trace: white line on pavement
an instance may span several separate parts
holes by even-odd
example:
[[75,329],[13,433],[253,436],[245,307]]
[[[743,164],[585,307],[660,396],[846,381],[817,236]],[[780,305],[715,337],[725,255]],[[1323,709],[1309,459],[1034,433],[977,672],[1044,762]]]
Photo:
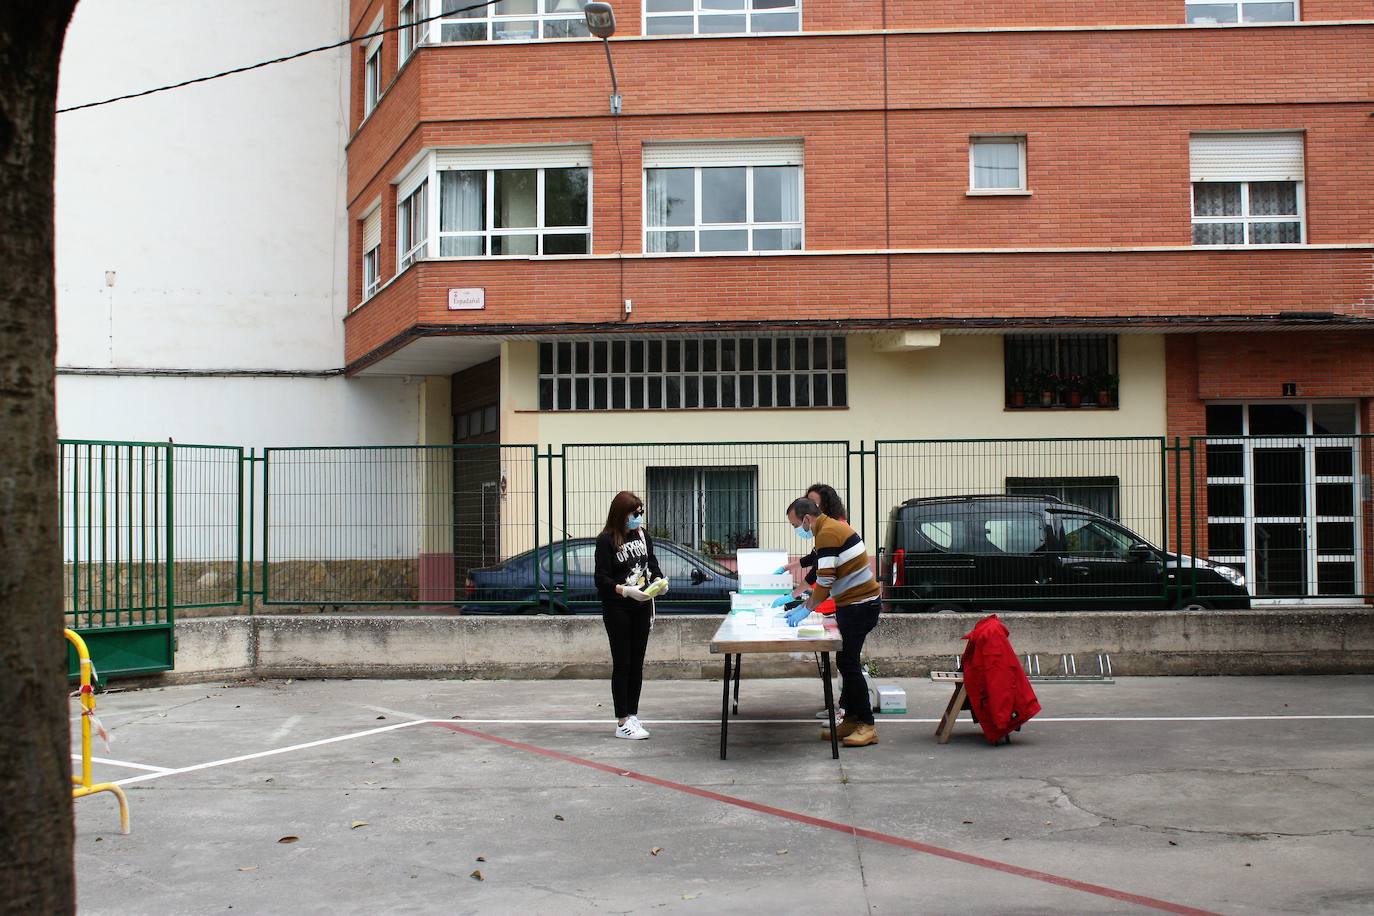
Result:
[[[171,768],[162,767],[92,756],[92,762],[132,769],[143,770],[158,773],[171,772]],[[70,755],[73,760],[81,760],[81,754],[75,753]]]
[[116,785],[128,785],[180,774],[218,767],[240,762],[283,754],[393,731],[424,723],[427,719],[405,722],[290,746],[208,762],[200,764],[132,777],[117,781]]

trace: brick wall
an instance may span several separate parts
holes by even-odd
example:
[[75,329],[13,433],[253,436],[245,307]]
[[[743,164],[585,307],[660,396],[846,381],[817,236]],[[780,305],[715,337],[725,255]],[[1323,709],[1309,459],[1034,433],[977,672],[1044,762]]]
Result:
[[[1161,3],[1156,0],[1122,0],[1108,5],[1092,0],[1011,0],[995,3],[971,3],[966,0],[861,0],[843,4],[803,0],[803,28],[808,31],[840,31],[844,30],[1027,27],[1099,25],[1179,24],[1185,21],[1184,0]],[[1309,22],[1374,19],[1374,3],[1369,0],[1302,0],[1302,19]],[[619,35],[638,35],[641,31],[641,3],[614,3]],[[375,15],[380,0],[350,0],[350,21],[353,35],[365,29]],[[397,7],[396,0],[388,0],[390,6]]]
[[[1205,402],[1234,399],[1275,399],[1281,396],[1283,382],[1297,383],[1297,400],[1329,398],[1355,399],[1359,402],[1360,430],[1367,435],[1374,431],[1374,333],[1353,331],[1292,332],[1173,335],[1166,338],[1167,429],[1171,440],[1179,436],[1186,446],[1188,437],[1206,435]],[[1170,500],[1171,530],[1177,533],[1185,550],[1191,549],[1191,519],[1197,519],[1196,543],[1199,556],[1207,556],[1206,449],[1200,442],[1193,459],[1194,486],[1185,492],[1182,518],[1176,514],[1174,500]],[[1362,503],[1365,591],[1374,590],[1374,549],[1374,503],[1365,498]],[[1374,474],[1374,439],[1361,441],[1358,472],[1367,479]],[[1182,485],[1188,489],[1187,463],[1184,459]],[[1189,506],[1189,497],[1195,495],[1196,507]]]

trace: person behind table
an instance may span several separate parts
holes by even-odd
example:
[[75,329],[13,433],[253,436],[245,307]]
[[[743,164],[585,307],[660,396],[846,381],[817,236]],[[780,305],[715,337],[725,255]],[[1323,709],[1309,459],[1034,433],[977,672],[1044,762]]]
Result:
[[[843,502],[834,488],[826,484],[817,482],[809,487],[806,496],[818,505],[822,512],[829,517],[847,523],[847,512]],[[815,569],[817,557],[815,549],[799,560],[799,564],[805,571],[804,577],[807,592],[814,588],[816,581]],[[816,608],[817,613],[827,616],[833,615],[835,611],[834,599],[828,599]],[[839,718],[843,718],[845,714],[844,706],[837,706],[836,713]],[[817,718],[825,719],[828,715],[827,708],[817,712]]]
[[[788,623],[795,626],[827,599],[833,598],[836,606],[835,620],[843,643],[836,660],[842,679],[840,704],[846,711],[844,722],[837,726],[836,734],[847,747],[860,747],[878,743],[878,736],[860,660],[865,638],[877,625],[881,607],[880,594],[862,538],[847,523],[828,517],[813,500],[804,497],[794,501],[787,509],[787,520],[801,538],[814,541],[817,555],[817,585],[801,606],[788,615]],[[830,729],[822,729],[822,740],[830,740]]]
[[[818,506],[823,514],[830,518],[848,524],[847,514],[844,504],[833,487],[823,483],[817,483],[809,487],[806,496]],[[814,588],[816,581],[816,568],[817,554],[815,549],[799,560],[799,565],[806,570],[805,579],[808,589]],[[832,615],[836,609],[833,600],[827,600],[816,608],[817,612],[824,615]]]
[[650,733],[639,722],[637,715],[642,683],[644,660],[654,612],[652,600],[643,590],[654,580],[665,579],[654,554],[652,540],[644,530],[644,504],[636,495],[622,490],[611,502],[605,526],[595,542],[595,582],[602,605],[603,622],[608,636],[612,659],[611,688],[617,724],[615,737],[634,740],[647,739]]

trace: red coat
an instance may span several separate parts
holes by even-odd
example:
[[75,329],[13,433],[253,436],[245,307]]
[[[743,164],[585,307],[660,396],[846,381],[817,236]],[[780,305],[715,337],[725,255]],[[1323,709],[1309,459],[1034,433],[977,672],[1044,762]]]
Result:
[[1040,705],[1008,637],[1009,631],[995,614],[983,618],[964,638],[969,642],[963,654],[964,684],[974,717],[990,743],[996,744],[1000,739],[1017,729],[1040,711]]

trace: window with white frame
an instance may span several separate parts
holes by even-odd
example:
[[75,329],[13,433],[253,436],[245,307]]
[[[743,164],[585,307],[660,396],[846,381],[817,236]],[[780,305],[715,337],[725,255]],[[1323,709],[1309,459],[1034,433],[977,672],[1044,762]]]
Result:
[[[370,114],[375,108],[381,97],[381,68],[382,36],[376,36],[365,45],[364,56],[364,117]],[[377,32],[381,27],[381,17],[369,28],[369,32]]]
[[363,299],[371,298],[380,289],[379,260],[380,247],[373,247],[364,253],[363,260],[363,278],[364,288]]
[[974,193],[1006,193],[1027,190],[1026,171],[1026,139],[1024,135],[996,135],[992,136],[975,136],[970,139],[969,190]]
[[424,40],[427,25],[413,26],[416,21],[421,18],[425,0],[400,0],[398,8],[398,25],[402,27],[398,33],[399,39],[399,61],[403,64]]
[[443,18],[438,20],[440,40],[445,43],[464,42],[533,40],[544,38],[589,37],[583,10],[588,0],[500,0],[488,6],[462,10],[473,5],[471,0],[440,0]]
[[1303,186],[1304,171],[1303,136],[1295,133],[1221,134],[1194,134],[1190,141],[1193,244],[1202,245],[1302,244],[1305,240]]
[[847,407],[847,358],[845,337],[797,338],[645,339],[542,342],[539,348],[539,409],[543,411],[725,409]]
[[644,34],[649,35],[689,35],[793,32],[801,30],[801,0],[644,0]]
[[1185,2],[1187,20],[1188,24],[1213,25],[1265,22],[1287,22],[1296,21],[1298,17],[1298,3],[1294,0],[1275,2],[1271,0],[1239,0],[1239,2]]
[[445,257],[569,255],[589,253],[591,240],[589,211],[590,170],[585,167],[552,168],[446,169],[439,170],[439,255]]
[[644,251],[654,253],[777,252],[802,250],[804,241],[801,142],[776,143],[669,144],[645,147]]
[[363,257],[362,264],[363,286],[363,299],[371,298],[380,288],[380,208],[374,208],[362,221],[362,241]]
[[416,261],[423,259],[428,239],[428,206],[427,197],[429,182],[425,179],[412,191],[400,199],[397,208],[398,271],[403,271]]

